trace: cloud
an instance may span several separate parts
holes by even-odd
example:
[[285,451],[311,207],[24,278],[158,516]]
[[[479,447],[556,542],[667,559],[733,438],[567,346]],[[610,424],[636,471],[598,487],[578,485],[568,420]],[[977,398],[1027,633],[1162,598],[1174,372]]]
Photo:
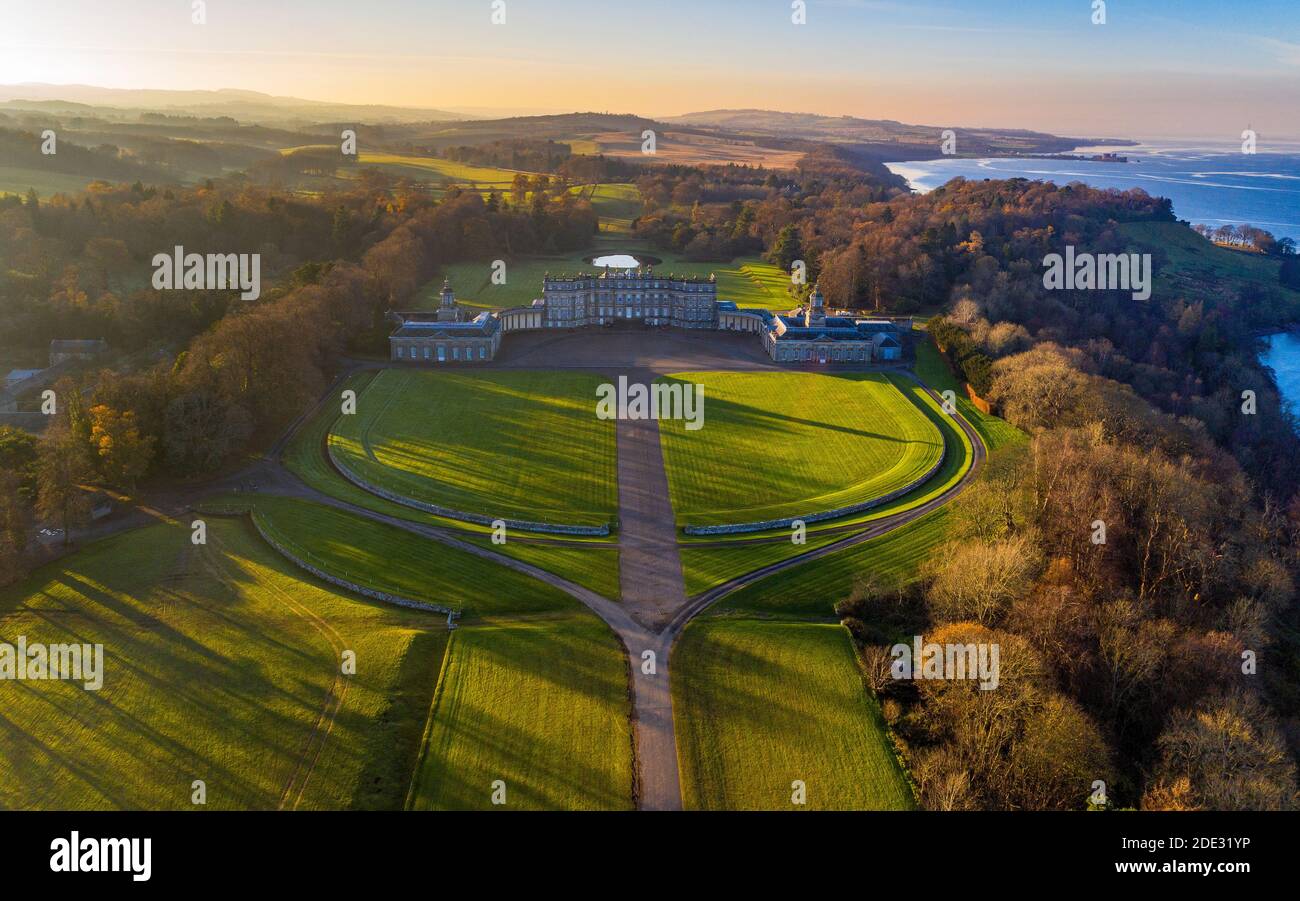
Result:
[[1300,66],[1300,44],[1292,43],[1274,38],[1256,37],[1256,41],[1273,52],[1278,62],[1288,65]]

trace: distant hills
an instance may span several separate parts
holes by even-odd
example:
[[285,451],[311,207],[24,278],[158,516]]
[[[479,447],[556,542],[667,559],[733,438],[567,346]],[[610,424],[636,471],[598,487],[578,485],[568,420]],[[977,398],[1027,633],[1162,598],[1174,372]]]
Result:
[[1064,137],[1022,129],[965,128],[958,125],[944,126],[913,125],[891,120],[873,120],[847,116],[838,117],[754,109],[702,111],[663,119],[667,123],[690,127],[708,127],[756,138],[770,138],[855,144],[870,149],[884,160],[924,159],[938,156],[943,131],[949,127],[958,133],[958,153],[963,155],[1047,153],[1058,153],[1093,144],[1130,145],[1136,142],[1108,138]]
[[225,117],[246,125],[258,125],[277,129],[300,130],[327,123],[348,123],[398,127],[397,134],[436,146],[459,142],[470,143],[518,136],[526,129],[531,137],[561,139],[572,134],[609,132],[624,128],[650,127],[656,122],[697,133],[712,131],[785,145],[792,141],[850,143],[885,160],[936,157],[944,129],[951,127],[959,133],[959,154],[1034,154],[1066,152],[1090,144],[1124,145],[1134,142],[1110,138],[1058,136],[1031,130],[918,125],[892,121],[754,109],[727,109],[696,112],[654,120],[636,115],[581,112],[545,115],[509,116],[483,108],[431,108],[324,102],[237,89],[203,90],[116,89],[87,85],[26,84],[0,85],[0,109],[65,117],[88,116],[102,120],[137,121],[143,113],[208,119]]
[[379,124],[462,120],[475,117],[439,109],[325,102],[270,95],[254,91],[227,89],[209,91],[116,89],[85,85],[58,85],[38,83],[0,85],[0,105],[15,110],[39,110],[66,115],[89,114],[108,119],[114,111],[123,118],[137,116],[142,112],[209,117],[228,117],[243,123],[291,127],[323,122],[361,122]]
[[[189,183],[246,172],[258,166],[274,168],[286,149],[336,142],[343,128],[355,128],[360,145],[371,153],[390,153],[416,158],[444,155],[449,148],[524,140],[566,143],[573,153],[619,158],[634,164],[705,165],[734,164],[789,171],[821,144],[835,145],[838,155],[870,170],[890,161],[933,159],[940,156],[944,127],[879,120],[753,109],[701,111],[657,120],[630,113],[591,112],[474,118],[465,110],[322,102],[242,90],[143,90],[32,83],[0,86],[0,193],[34,190],[43,195],[85,186],[78,178],[159,183]],[[1129,143],[1111,139],[1062,137],[1026,129],[956,128],[958,155],[1038,155],[1064,153],[1085,145]],[[47,128],[57,129],[61,148],[57,158],[43,157],[32,137]],[[655,131],[657,151],[651,157],[642,152],[643,132]]]

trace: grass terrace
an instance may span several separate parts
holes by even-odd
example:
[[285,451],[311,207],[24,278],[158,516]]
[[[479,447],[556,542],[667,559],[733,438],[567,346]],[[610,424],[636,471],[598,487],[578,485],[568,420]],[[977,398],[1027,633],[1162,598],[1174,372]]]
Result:
[[[490,543],[491,527],[433,515],[386,499],[358,487],[339,474],[325,457],[324,442],[333,424],[339,417],[338,409],[331,400],[300,429],[288,446],[283,457],[286,467],[306,484],[326,495],[373,512],[419,524],[452,530],[462,538],[498,553],[532,564],[613,599],[619,598],[618,560],[619,553],[615,540],[610,538],[566,537],[561,545],[554,540],[517,532],[512,537],[533,540],[510,540],[500,545]],[[364,371],[352,377],[338,389],[352,389],[360,395],[376,373]]]
[[[633,808],[632,741],[626,658],[616,637],[595,616],[583,615],[543,621],[475,626],[455,630],[430,713],[419,764],[408,796],[408,807],[421,810],[507,809],[622,810]],[[505,805],[492,805],[493,782],[505,782]]]
[[369,482],[407,497],[461,511],[507,519],[596,526],[612,522],[617,510],[615,423],[595,418],[596,388],[605,378],[577,372],[432,372],[420,370],[386,370],[378,373],[358,399],[358,415],[339,417],[328,440],[341,463]]
[[852,547],[829,554],[819,559],[803,563],[757,581],[726,596],[711,609],[719,613],[826,620],[834,617],[834,605],[851,594],[855,580],[862,575],[873,574],[887,580],[906,581],[913,579],[926,557],[947,540],[949,510],[944,507],[900,528]]
[[906,381],[890,374],[742,373],[707,372],[674,374],[674,381],[704,384],[704,426],[689,432],[681,420],[662,420],[661,435],[672,503],[679,523],[705,525],[751,522],[827,511],[870,500],[906,486],[924,477],[943,455],[944,437],[939,428],[908,394]]
[[808,810],[905,810],[914,807],[912,792],[896,757],[875,700],[866,691],[847,630],[836,624],[798,623],[709,618],[689,624],[673,652],[673,698],[684,807],[689,810],[794,810],[791,784],[800,779],[806,786]]
[[299,558],[355,584],[418,601],[459,610],[465,618],[575,611],[578,604],[569,595],[543,582],[476,555],[393,526],[360,517],[331,506],[286,498],[259,495],[245,498],[215,499],[209,504],[212,510],[227,511],[248,508],[271,537]]
[[974,427],[990,453],[1006,445],[1023,441],[1027,438],[1023,432],[995,415],[983,412],[970,401],[964,388],[954,375],[928,336],[921,335],[915,343],[916,351],[915,371],[918,378],[929,387],[938,392],[949,390],[954,392],[958,412]]

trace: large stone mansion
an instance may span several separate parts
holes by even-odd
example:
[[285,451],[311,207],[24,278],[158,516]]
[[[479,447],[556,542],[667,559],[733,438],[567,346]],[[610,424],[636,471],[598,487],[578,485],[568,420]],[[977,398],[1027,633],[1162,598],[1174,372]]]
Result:
[[806,306],[780,315],[761,309],[739,309],[734,302],[718,299],[716,278],[662,276],[648,267],[637,269],[605,269],[599,275],[544,276],[542,296],[529,305],[469,316],[456,301],[450,285],[444,282],[438,311],[394,314],[401,323],[389,338],[392,361],[438,364],[490,362],[499,350],[503,334],[513,331],[597,327],[622,322],[651,326],[754,333],[773,361],[796,364],[870,363],[902,359],[902,335],[911,330],[911,320],[859,319],[844,315],[827,315],[821,291],[815,286]]

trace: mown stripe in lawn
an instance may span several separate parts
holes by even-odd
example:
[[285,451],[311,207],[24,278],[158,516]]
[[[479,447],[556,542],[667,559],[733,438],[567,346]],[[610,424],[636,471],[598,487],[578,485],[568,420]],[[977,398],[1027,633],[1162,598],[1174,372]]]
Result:
[[[408,807],[421,810],[530,809],[570,810],[629,809],[633,806],[632,744],[626,660],[622,647],[607,627],[593,616],[582,615],[538,622],[478,625],[455,630],[427,729],[419,768],[414,777]],[[493,805],[494,782],[504,785],[504,805]]]
[[[914,807],[911,789],[897,760],[877,704],[864,685],[847,631],[839,625],[707,618],[690,624],[678,641],[672,657],[674,709],[684,806],[688,809],[762,810],[900,810]],[[796,805],[792,799],[796,779],[806,787],[806,805]]]

